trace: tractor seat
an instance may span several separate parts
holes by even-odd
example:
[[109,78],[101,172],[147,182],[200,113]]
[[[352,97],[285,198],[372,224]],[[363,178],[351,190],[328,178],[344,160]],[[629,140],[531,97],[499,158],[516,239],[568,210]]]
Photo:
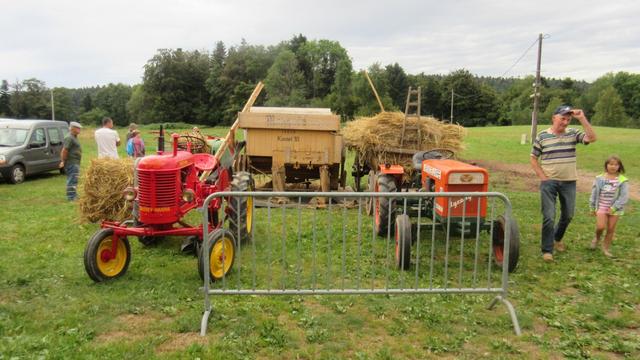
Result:
[[419,151],[413,155],[412,160],[413,166],[416,171],[422,171],[422,164],[423,160],[440,159],[446,159],[451,158],[453,154],[450,150],[442,149],[433,149],[435,150]]
[[200,171],[207,171],[211,170],[216,167],[217,163],[216,158],[212,155],[204,153],[193,154],[194,166]]

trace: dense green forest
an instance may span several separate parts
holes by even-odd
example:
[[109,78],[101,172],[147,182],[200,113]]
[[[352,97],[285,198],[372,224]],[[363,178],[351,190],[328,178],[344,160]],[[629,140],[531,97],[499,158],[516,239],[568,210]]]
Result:
[[[33,78],[11,83],[3,79],[0,88],[0,117],[23,118],[51,118],[51,93],[54,99],[56,120],[75,120],[87,124],[98,124],[102,117],[111,116],[117,125],[124,126],[131,122],[141,123],[182,122],[214,126],[230,124],[244,104],[258,81],[265,81],[265,89],[255,105],[268,106],[329,107],[346,121],[358,116],[375,114],[379,108],[363,73],[354,70],[348,52],[335,40],[309,40],[302,34],[273,46],[251,45],[245,42],[227,48],[223,42],[219,42],[210,50],[160,49],[145,65],[141,85],[114,84],[76,89],[60,87],[49,89],[43,81]],[[465,126],[528,124],[531,120],[533,76],[524,78],[479,77],[462,68],[447,74],[408,74],[398,63],[385,65],[374,63],[367,69],[386,109],[404,110],[408,86],[422,87],[422,114],[449,121],[451,114],[451,98],[453,92],[453,121]],[[640,128],[640,74],[619,72],[605,74],[592,83],[570,79],[543,78],[539,118],[543,121],[550,118],[552,109],[561,104],[570,104],[584,109],[594,125]]]

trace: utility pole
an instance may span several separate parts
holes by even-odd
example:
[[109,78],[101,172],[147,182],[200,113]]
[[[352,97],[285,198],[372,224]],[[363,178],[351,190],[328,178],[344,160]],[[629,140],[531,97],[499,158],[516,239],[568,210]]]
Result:
[[541,57],[541,51],[543,35],[542,33],[539,34],[538,43],[537,65],[536,74],[536,79],[534,85],[534,93],[532,96],[534,99],[533,109],[532,116],[531,139],[531,143],[533,143],[533,139],[537,136],[538,108],[539,99],[540,95],[540,79]]
[[452,123],[453,119],[453,109],[454,95],[454,91],[452,87],[451,94],[451,100],[450,117],[450,123]]
[[51,101],[52,116],[52,120],[55,120],[55,109],[54,102],[53,89],[50,89]]

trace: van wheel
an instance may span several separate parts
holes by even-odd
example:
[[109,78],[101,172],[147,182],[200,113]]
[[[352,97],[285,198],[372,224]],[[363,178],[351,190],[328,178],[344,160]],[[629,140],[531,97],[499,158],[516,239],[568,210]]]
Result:
[[24,182],[26,175],[24,166],[20,164],[16,164],[11,167],[9,171],[5,173],[3,173],[3,175],[10,183],[15,184],[19,184],[23,182]]

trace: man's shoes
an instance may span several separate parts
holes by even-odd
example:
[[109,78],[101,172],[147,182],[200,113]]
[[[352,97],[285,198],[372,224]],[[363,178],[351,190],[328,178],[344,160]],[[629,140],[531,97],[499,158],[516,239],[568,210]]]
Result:
[[550,253],[543,253],[543,260],[546,262],[551,262],[555,259],[553,259],[553,255]]
[[560,241],[556,242],[555,241],[554,248],[555,250],[559,252],[563,252],[566,251],[566,247],[564,243]]
[[590,246],[590,248],[591,250],[595,250],[597,247],[598,243],[598,239],[596,238],[594,238],[591,243]]

